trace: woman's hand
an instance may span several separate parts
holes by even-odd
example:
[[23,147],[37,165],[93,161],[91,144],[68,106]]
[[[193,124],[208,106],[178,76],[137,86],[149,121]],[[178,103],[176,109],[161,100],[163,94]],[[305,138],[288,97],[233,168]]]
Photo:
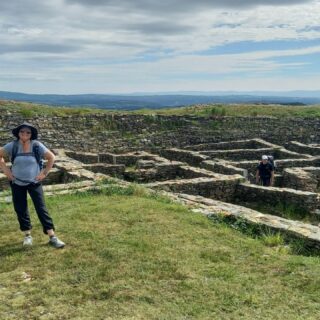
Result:
[[13,181],[15,178],[12,173],[11,170],[7,170],[5,173],[5,174],[7,177],[9,181]]
[[44,180],[47,175],[44,171],[42,171],[38,174],[40,175],[37,175],[35,179],[38,181],[40,181]]

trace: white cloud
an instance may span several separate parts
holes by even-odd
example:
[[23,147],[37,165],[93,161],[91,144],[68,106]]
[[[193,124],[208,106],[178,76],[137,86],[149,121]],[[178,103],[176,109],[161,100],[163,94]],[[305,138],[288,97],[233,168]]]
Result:
[[[138,1],[126,1],[110,6],[111,1],[103,1],[108,7],[101,6],[102,1],[62,1],[11,0],[0,4],[1,15],[0,20],[0,76],[1,90],[15,85],[7,82],[9,73],[18,79],[19,89],[23,91],[23,85],[32,86],[32,78],[35,82],[32,91],[36,92],[37,88],[55,92],[51,85],[46,87],[46,83],[56,79],[66,91],[81,92],[83,83],[90,77],[91,91],[101,91],[104,85],[120,90],[130,90],[136,85],[140,85],[143,92],[145,86],[149,86],[151,81],[160,85],[166,80],[172,88],[183,76],[187,79],[184,83],[193,83],[198,86],[202,83],[199,79],[201,75],[226,76],[237,78],[240,72],[251,72],[254,77],[260,73],[278,70],[301,70],[308,62],[280,62],[275,58],[301,56],[319,52],[319,46],[315,45],[293,50],[249,51],[241,54],[206,56],[198,53],[228,43],[246,42],[305,40],[320,41],[320,27],[318,14],[320,10],[320,1],[229,1],[226,9],[217,5],[222,1],[188,1],[176,0],[169,3],[141,0],[146,6],[143,10],[138,9]],[[43,79],[43,84],[39,83],[38,79]],[[260,4],[257,8],[253,3]],[[23,79],[29,79],[27,84]],[[264,6],[267,2],[272,5]]]

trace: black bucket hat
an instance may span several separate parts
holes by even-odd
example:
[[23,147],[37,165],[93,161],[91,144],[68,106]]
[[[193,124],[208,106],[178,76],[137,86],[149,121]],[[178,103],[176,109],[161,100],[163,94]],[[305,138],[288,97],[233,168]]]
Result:
[[19,139],[19,131],[24,127],[26,127],[30,129],[32,134],[31,135],[31,140],[36,140],[38,136],[38,130],[32,125],[30,123],[24,122],[24,123],[20,125],[12,130],[12,134],[18,139]]

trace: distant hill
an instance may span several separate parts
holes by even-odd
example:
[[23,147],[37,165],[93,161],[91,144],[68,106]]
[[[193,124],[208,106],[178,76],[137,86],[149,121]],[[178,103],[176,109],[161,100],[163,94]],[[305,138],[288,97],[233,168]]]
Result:
[[54,94],[31,94],[12,92],[0,91],[0,99],[8,100],[23,101],[51,105],[72,107],[77,106],[90,107],[104,109],[129,110],[133,110],[145,108],[150,109],[156,109],[168,107],[177,107],[198,104],[221,103],[225,104],[236,103],[272,104],[295,105],[303,105],[320,104],[320,92],[309,92],[313,95],[308,97],[308,92],[301,91],[297,91],[295,97],[294,92],[287,93],[287,95],[273,95],[269,92],[264,95],[260,95],[254,92],[246,94],[233,92],[227,93],[207,93],[203,92],[195,93],[179,93],[143,94],[122,95],[90,94],[62,95]]

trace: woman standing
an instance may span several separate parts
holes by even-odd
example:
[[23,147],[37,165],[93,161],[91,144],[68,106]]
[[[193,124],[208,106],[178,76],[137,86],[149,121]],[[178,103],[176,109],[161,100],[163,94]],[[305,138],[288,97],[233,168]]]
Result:
[[[49,215],[45,204],[43,190],[41,182],[47,176],[53,165],[55,159],[54,154],[41,143],[37,140],[38,132],[36,128],[30,124],[26,122],[12,130],[13,135],[18,139],[9,143],[0,149],[0,167],[9,180],[12,192],[13,205],[17,215],[21,230],[25,235],[23,245],[28,246],[32,246],[32,240],[31,231],[32,227],[29,214],[27,202],[27,192],[30,195],[40,221],[43,227],[43,232],[49,236],[49,244],[56,248],[62,248],[66,244],[57,238],[54,231],[54,225],[52,219]],[[11,170],[5,165],[4,156],[10,157],[12,164]],[[46,168],[42,169],[42,158],[47,160]]]

